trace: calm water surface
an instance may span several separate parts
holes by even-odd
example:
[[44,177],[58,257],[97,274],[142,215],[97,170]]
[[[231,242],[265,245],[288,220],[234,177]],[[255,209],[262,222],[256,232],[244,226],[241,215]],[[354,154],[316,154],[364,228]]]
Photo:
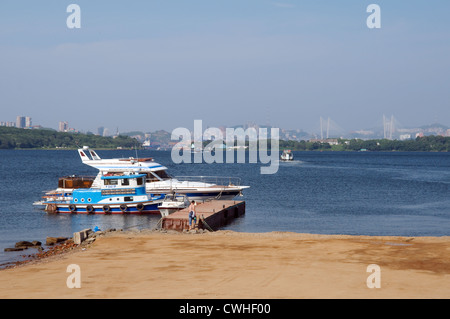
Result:
[[[242,184],[251,186],[241,199],[246,201],[246,214],[225,228],[241,232],[259,232],[282,231],[327,234],[423,236],[441,236],[450,235],[450,153],[387,153],[365,152],[294,152],[294,162],[280,163],[279,172],[273,175],[260,175],[260,164],[172,164],[169,151],[139,151],[139,157],[152,157],[158,162],[168,167],[168,172],[174,176],[236,176],[242,178]],[[29,252],[4,252],[4,248],[14,246],[15,242],[22,240],[38,240],[44,242],[47,236],[62,236],[71,237],[75,232],[85,228],[153,228],[159,220],[159,216],[54,215],[46,213],[33,207],[32,203],[40,198],[44,191],[56,188],[58,177],[66,175],[96,175],[96,170],[82,163],[76,151],[0,150],[0,264],[9,261]],[[135,151],[97,151],[102,158],[136,156]]]

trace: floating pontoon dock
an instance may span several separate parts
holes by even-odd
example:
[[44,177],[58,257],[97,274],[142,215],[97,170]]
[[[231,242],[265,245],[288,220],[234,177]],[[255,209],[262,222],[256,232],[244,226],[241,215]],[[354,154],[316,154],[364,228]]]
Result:
[[[196,211],[198,229],[216,230],[223,226],[228,224],[236,218],[245,214],[245,201],[223,200],[215,200],[196,204]],[[189,229],[189,211],[187,207],[170,215],[162,219],[162,223],[161,225],[162,229],[182,231]]]

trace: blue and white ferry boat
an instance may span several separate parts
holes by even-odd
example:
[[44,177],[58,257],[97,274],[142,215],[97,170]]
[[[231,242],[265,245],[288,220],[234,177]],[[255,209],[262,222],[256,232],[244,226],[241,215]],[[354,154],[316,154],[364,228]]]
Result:
[[106,174],[101,176],[100,187],[80,188],[74,189],[70,197],[50,198],[42,202],[47,212],[62,213],[103,214],[136,214],[159,213],[158,206],[162,201],[164,197],[160,195],[152,196],[146,193],[145,182],[145,174],[131,173],[124,174]]

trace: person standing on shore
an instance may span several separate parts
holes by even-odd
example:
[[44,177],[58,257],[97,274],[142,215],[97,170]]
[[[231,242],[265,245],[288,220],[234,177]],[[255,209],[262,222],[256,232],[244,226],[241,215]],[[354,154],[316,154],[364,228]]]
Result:
[[191,204],[189,206],[189,230],[192,230],[190,229],[195,228],[196,220],[195,202],[196,201],[191,201]]

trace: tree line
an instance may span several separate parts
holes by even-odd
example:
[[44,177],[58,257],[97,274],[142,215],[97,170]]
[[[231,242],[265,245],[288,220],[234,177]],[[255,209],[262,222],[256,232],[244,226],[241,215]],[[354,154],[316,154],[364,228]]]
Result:
[[325,143],[305,141],[280,141],[280,149],[290,149],[294,151],[326,150],[329,151],[359,151],[363,150],[372,151],[408,151],[437,152],[450,152],[450,137],[438,136],[425,136],[409,140],[399,140],[377,139],[368,140],[354,139],[347,140],[345,139],[338,139],[338,145],[330,145],[329,143]]
[[[49,129],[23,129],[11,127],[0,127],[0,149],[43,149],[66,148],[76,148],[86,145],[94,148],[113,149],[118,147],[129,148],[133,148],[141,145],[137,140],[128,136],[120,135],[116,137],[105,137],[92,134],[59,132]],[[279,145],[280,149],[290,149],[294,151],[359,151],[363,150],[372,151],[419,151],[428,152],[432,151],[441,152],[450,152],[450,137],[438,136],[429,136],[419,137],[409,140],[402,140],[374,139],[370,140],[352,139],[338,139],[338,145],[331,145],[328,143],[306,141],[280,140]],[[267,146],[270,148],[270,139]]]
[[25,129],[10,127],[0,127],[0,149],[43,149],[66,148],[77,148],[87,144],[91,147],[108,149],[120,147],[127,148],[132,148],[140,144],[133,138],[120,135],[116,137],[105,137],[92,134],[59,132],[49,129]]

